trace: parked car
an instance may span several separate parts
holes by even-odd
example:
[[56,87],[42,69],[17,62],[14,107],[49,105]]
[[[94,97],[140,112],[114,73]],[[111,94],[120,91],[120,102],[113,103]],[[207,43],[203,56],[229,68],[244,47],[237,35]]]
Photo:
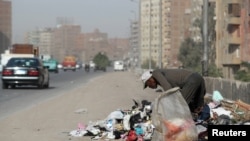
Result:
[[27,58],[14,57],[14,58],[9,59],[7,63],[3,68],[1,76],[2,76],[2,88],[5,89],[9,88],[10,85],[12,87],[10,88],[15,88],[17,86],[29,85],[36,86],[39,88],[48,88],[49,86],[50,79],[49,78],[49,74],[48,67],[43,65],[42,60],[38,58],[35,57]]
[[43,60],[43,62],[44,66],[48,66],[49,73],[50,72],[58,73],[59,72],[58,65],[58,61],[54,59],[46,59],[48,60]]

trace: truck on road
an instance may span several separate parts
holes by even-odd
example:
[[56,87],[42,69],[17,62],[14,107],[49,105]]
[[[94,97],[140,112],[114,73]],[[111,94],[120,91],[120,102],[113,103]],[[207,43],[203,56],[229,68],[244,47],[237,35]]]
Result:
[[39,48],[34,46],[33,44],[13,44],[11,49],[10,50],[11,53],[14,54],[32,54],[37,57],[38,57],[39,53]]
[[77,60],[75,56],[74,56],[68,55],[70,56],[65,56],[62,63],[62,69],[65,71],[69,70],[76,71]]
[[124,64],[125,66],[124,61],[120,60],[119,60],[115,61],[114,62],[114,71],[124,71],[125,69],[125,67]]
[[31,44],[13,44],[11,48],[7,50],[5,50],[5,52],[1,54],[0,63],[0,67],[1,65],[0,69],[4,66],[5,66],[9,59],[13,57],[37,57],[39,54],[39,48],[34,46]]
[[[6,65],[6,64],[10,58],[15,57],[34,57],[37,55],[35,54],[34,53],[34,47],[32,45],[28,44],[14,44],[12,47],[12,49],[5,50],[5,52],[1,54],[1,64],[2,66]],[[38,54],[38,49],[36,49],[37,51]]]
[[105,72],[106,72],[106,70],[110,62],[109,63],[109,58],[104,54],[100,52],[94,57],[93,61],[95,65],[94,71],[101,70]]

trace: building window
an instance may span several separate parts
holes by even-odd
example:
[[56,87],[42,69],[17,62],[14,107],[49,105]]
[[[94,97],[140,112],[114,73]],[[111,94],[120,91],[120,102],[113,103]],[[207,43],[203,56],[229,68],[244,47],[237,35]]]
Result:
[[228,14],[233,17],[240,17],[240,5],[238,4],[229,4],[228,9]]

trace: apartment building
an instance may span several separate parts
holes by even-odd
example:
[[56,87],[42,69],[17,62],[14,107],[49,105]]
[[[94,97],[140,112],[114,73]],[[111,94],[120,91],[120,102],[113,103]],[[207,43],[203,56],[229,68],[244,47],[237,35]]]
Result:
[[38,45],[40,41],[40,32],[44,29],[36,29],[32,31],[30,31],[25,33],[24,38],[24,43],[34,44],[32,45],[37,46],[38,46]]
[[50,55],[54,58],[61,62],[66,55],[73,55],[77,57],[79,61],[83,62],[87,62],[92,60],[96,54],[100,52],[104,53],[108,56],[110,60],[122,60],[128,57],[127,53],[129,52],[129,40],[126,38],[121,38],[109,39],[107,33],[102,33],[97,29],[92,32],[88,33],[81,33],[81,28],[77,25],[66,24],[68,25],[59,25],[55,28],[49,28],[37,29],[33,31],[27,32],[26,35],[25,42],[33,45],[39,47],[39,55]]
[[216,1],[216,32],[217,36],[216,39],[216,63],[217,67],[221,68],[223,72],[224,78],[234,79],[234,75],[237,71],[241,69],[241,64],[243,61],[248,62],[250,61],[250,57],[249,32],[249,20],[250,4],[249,0],[222,0],[220,1]]
[[54,33],[54,29],[52,28],[46,28],[43,30],[41,30],[40,34],[39,38],[40,36],[40,42],[38,44],[39,49],[39,53],[42,55],[52,55],[53,57],[52,51],[53,47],[54,35],[53,37]]
[[73,55],[77,57],[80,55],[82,55],[77,52],[78,45],[77,42],[78,37],[81,35],[81,27],[80,25],[68,24],[58,24],[54,31],[53,39],[54,39],[53,43],[53,47],[51,50],[52,53],[57,60],[63,60],[63,58],[67,55]]
[[182,64],[178,60],[178,56],[179,50],[181,43],[185,38],[185,37],[189,35],[188,30],[191,23],[190,16],[191,11],[190,10],[190,4],[191,4],[190,0],[185,1],[181,0],[141,0],[140,9],[140,59],[142,64],[147,60],[153,60],[156,64],[157,67],[170,68],[175,68],[180,66]]
[[108,34],[106,33],[100,32],[99,29],[95,29],[93,32],[85,33],[84,34],[84,47],[85,61],[87,62],[93,60],[94,56],[100,52],[105,54],[111,61],[116,60],[121,60],[125,59],[127,54],[129,51],[129,40],[125,38],[108,38]]
[[184,0],[171,0],[170,19],[171,19],[170,32],[170,53],[172,54],[168,54],[169,58],[169,62],[168,67],[178,67],[182,64],[178,61],[178,56],[181,43],[185,40],[185,32],[187,31],[186,27],[190,27],[191,24],[189,12],[190,6],[190,0],[182,1]]
[[131,48],[130,44],[130,40],[127,38],[110,38],[109,40],[108,38],[109,46],[109,58],[111,61],[122,60],[126,60],[131,59],[130,52],[132,48]]
[[25,37],[24,42],[30,44],[34,45],[34,46],[38,47],[40,56],[47,55],[53,56],[52,49],[53,49],[54,33],[54,29],[52,28],[39,28],[41,29],[36,29],[32,31],[25,33]]
[[[203,0],[192,0],[191,3],[190,7],[191,11],[191,18],[190,16],[191,23],[195,23],[198,20],[202,21],[202,13],[203,9],[202,8],[203,4]],[[192,38],[194,42],[202,42],[201,27],[197,26],[199,25],[194,25],[192,24],[189,28],[190,33],[190,37]]]
[[0,53],[4,53],[4,51],[8,49],[11,45],[12,41],[12,5],[10,0],[0,0]]
[[107,33],[100,32],[99,29],[95,29],[93,32],[85,33],[84,36],[84,47],[85,57],[85,61],[88,62],[92,60],[93,60],[94,56],[100,52],[106,54],[107,56],[108,48],[108,37]]
[[161,60],[159,60],[159,58],[161,51],[161,34],[160,13],[160,9],[161,3],[160,5],[161,0],[141,0],[140,7],[140,60],[141,66],[145,63],[149,62],[149,69],[153,68],[152,67],[152,61],[156,62],[156,66],[160,66]]
[[129,52],[130,52],[129,56],[130,60],[128,60],[131,64],[132,67],[140,67],[139,64],[140,63],[139,60],[140,53],[139,46],[140,46],[139,41],[140,37],[139,24],[140,23],[137,20],[131,21],[130,26],[130,40],[129,38],[130,43],[130,47],[131,47]]

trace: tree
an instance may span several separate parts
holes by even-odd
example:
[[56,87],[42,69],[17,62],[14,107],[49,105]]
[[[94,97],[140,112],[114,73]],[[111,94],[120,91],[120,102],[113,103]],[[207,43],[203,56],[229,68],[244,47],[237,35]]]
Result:
[[201,57],[202,49],[200,44],[195,42],[190,38],[186,38],[184,42],[182,42],[179,52],[178,56],[178,60],[182,62],[182,67],[188,69],[199,71],[201,62]]
[[237,81],[238,80],[245,82],[249,82],[250,80],[250,71],[249,73],[250,67],[250,63],[246,62],[242,62],[242,64],[241,64],[243,69],[239,70],[235,75],[234,77]]

